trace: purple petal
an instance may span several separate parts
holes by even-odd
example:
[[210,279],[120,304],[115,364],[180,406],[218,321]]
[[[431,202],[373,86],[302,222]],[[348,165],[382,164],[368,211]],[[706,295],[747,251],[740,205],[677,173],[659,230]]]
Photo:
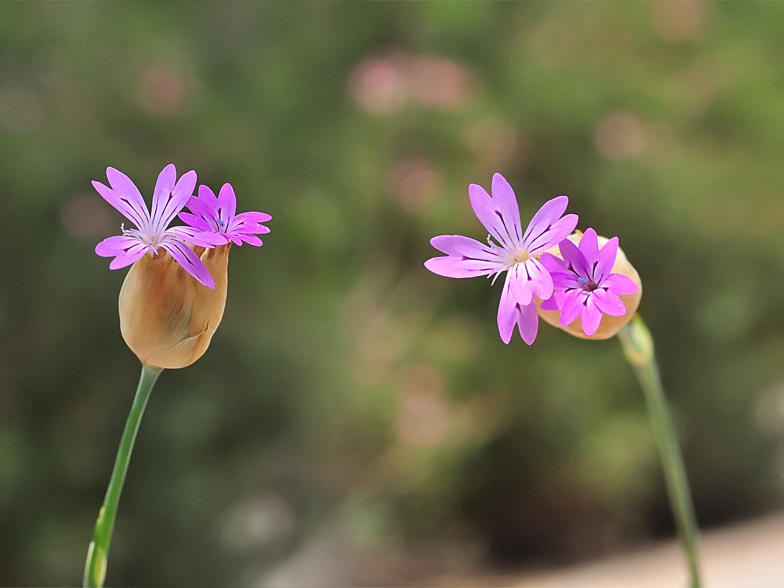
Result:
[[244,234],[240,235],[241,239],[251,245],[259,247],[263,245],[262,240],[256,236],[251,234]]
[[527,272],[531,279],[531,283],[534,294],[541,299],[547,299],[553,294],[553,281],[550,274],[537,258],[530,258],[523,263]]
[[560,251],[564,259],[569,265],[570,270],[580,277],[588,279],[591,279],[590,269],[588,265],[588,262],[582,252],[570,240],[566,239],[559,244]]
[[499,172],[493,175],[491,189],[493,201],[500,212],[508,232],[508,236],[513,244],[518,244],[522,242],[522,233],[519,208],[514,191],[509,183]]
[[528,245],[528,252],[532,254],[548,249],[558,244],[571,234],[576,226],[578,221],[577,215],[569,214],[556,222],[546,231],[543,234]]
[[568,264],[562,259],[552,254],[548,253],[541,253],[540,260],[546,269],[552,273],[555,272],[563,272],[568,270]]
[[122,268],[132,264],[145,255],[152,247],[143,243],[137,242],[137,243],[124,252],[120,254],[110,263],[109,268],[113,270]]
[[552,272],[551,277],[553,281],[553,286],[555,290],[562,290],[579,288],[582,289],[583,285],[579,283],[578,276],[573,272],[566,272],[561,271],[557,272]]
[[633,294],[638,291],[638,286],[632,279],[625,275],[617,273],[614,273],[604,279],[600,285],[616,295],[624,295]]
[[546,310],[552,311],[556,311],[560,310],[555,294],[548,299],[541,302],[541,309]]
[[515,219],[504,217],[504,209],[500,208],[495,200],[491,198],[481,186],[472,183],[469,187],[469,197],[476,216],[492,236],[506,249],[519,249],[520,242],[514,240],[515,231],[514,227]]
[[519,263],[512,267],[509,271],[512,275],[511,290],[517,301],[521,306],[526,306],[531,303],[534,293],[541,299],[547,299],[553,294],[553,284],[552,279],[549,273],[539,261],[534,258],[530,258],[523,263]]
[[508,276],[507,280],[511,293],[519,305],[525,306],[531,303],[534,294],[532,285],[532,281],[527,269],[523,263],[517,263],[508,270]]
[[600,324],[603,314],[601,310],[595,305],[593,296],[589,296],[583,309],[581,317],[581,321],[584,333],[588,336],[595,334]]
[[581,314],[584,307],[583,303],[584,299],[583,292],[575,290],[570,292],[564,297],[561,310],[560,322],[562,326],[567,326],[576,320]]
[[204,264],[190,247],[183,242],[173,238],[164,240],[161,244],[184,269],[200,283],[212,289],[215,289],[215,282]]
[[159,227],[158,222],[162,216],[176,182],[176,167],[172,164],[168,164],[159,174],[155,186],[153,195],[151,216],[153,221],[153,231],[159,233],[165,230],[165,226]]
[[518,306],[511,292],[510,285],[511,277],[508,273],[507,275],[502,292],[498,310],[497,321],[500,336],[503,342],[508,344],[511,340],[515,325],[517,321]]
[[240,222],[261,223],[270,221],[272,219],[271,215],[261,212],[252,211],[248,212],[245,212],[235,216],[235,222]]
[[[586,230],[581,239],[578,247],[585,257],[590,266],[594,266],[598,258],[599,252],[597,235],[594,229],[590,228]],[[593,271],[590,276],[594,278]]]
[[427,260],[424,265],[430,271],[438,275],[455,278],[468,278],[492,274],[497,270],[496,266],[480,260],[466,260],[448,256],[446,257],[437,257]]
[[602,288],[598,288],[591,295],[597,307],[604,313],[613,316],[623,316],[626,312],[626,308],[624,304],[618,296]]
[[206,206],[212,211],[210,216],[216,216],[216,211],[218,207],[218,199],[215,195],[211,188],[205,185],[200,185],[198,192],[198,199]]
[[214,228],[206,221],[200,216],[193,214],[185,212],[181,212],[178,216],[184,222],[193,227],[202,231],[210,232],[214,232]]
[[172,227],[164,232],[164,235],[172,236],[197,246],[211,248],[224,244],[228,241],[220,235],[209,230],[205,232],[194,227],[185,227],[179,226],[177,227]]
[[102,257],[113,257],[119,255],[134,246],[140,243],[139,239],[122,235],[123,236],[112,236],[105,239],[96,245],[95,249],[95,253]]
[[568,205],[568,197],[564,196],[559,196],[548,201],[540,207],[530,222],[523,237],[523,242],[524,248],[530,252],[532,244],[549,231],[561,217],[565,211]]
[[618,237],[612,237],[602,248],[597,257],[598,262],[597,262],[594,274],[594,278],[597,283],[601,282],[605,278],[609,275],[616,260],[618,247]]
[[[132,181],[126,175],[112,167],[108,167],[106,173],[111,187],[118,199],[127,202],[128,206],[137,213],[138,217],[142,224],[137,226],[141,230],[147,230],[145,221],[148,221],[150,217],[147,207],[138,189]],[[133,220],[133,217],[127,216]]]
[[98,193],[111,205],[132,222],[141,230],[146,230],[149,218],[149,214],[142,200],[140,208],[133,197],[118,194],[110,188],[99,182],[93,180],[92,184]]
[[218,217],[224,219],[228,223],[234,218],[236,211],[236,197],[233,188],[229,183],[225,183],[220,190],[218,198]]
[[169,164],[159,175],[159,182],[166,191],[159,193],[157,184],[154,196],[153,212],[153,225],[159,233],[164,231],[181,210],[185,207],[192,195],[196,180],[196,173],[192,170],[182,176],[175,186],[172,181],[176,176],[176,171],[173,164]]
[[537,306],[533,301],[532,303],[519,309],[517,322],[520,333],[525,343],[530,345],[535,341],[538,330],[538,315]]
[[217,232],[219,228],[215,220],[216,219],[215,208],[212,207],[208,200],[209,199],[191,197],[187,205],[194,215],[201,217],[204,221],[208,223],[212,230]]
[[471,238],[459,235],[441,235],[431,239],[430,244],[440,251],[454,257],[481,260],[497,263],[499,267],[505,263],[504,258],[488,246]]

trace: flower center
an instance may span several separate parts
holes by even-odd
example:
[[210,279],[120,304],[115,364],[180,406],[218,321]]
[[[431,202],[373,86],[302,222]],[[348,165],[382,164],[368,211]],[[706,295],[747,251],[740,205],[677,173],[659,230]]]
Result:
[[599,286],[595,282],[584,277],[579,277],[578,282],[586,289],[591,292],[595,291]]
[[530,257],[527,252],[518,250],[519,251],[515,251],[510,260],[514,263],[523,263],[529,259]]

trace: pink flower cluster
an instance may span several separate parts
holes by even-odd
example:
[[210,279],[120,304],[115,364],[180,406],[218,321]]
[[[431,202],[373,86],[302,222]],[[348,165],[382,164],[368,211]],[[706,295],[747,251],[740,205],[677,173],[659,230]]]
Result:
[[[561,310],[561,324],[566,326],[581,316],[584,333],[589,336],[595,334],[603,315],[622,316],[627,311],[619,295],[636,293],[637,285],[627,276],[611,272],[618,251],[618,240],[615,236],[599,251],[597,235],[593,229],[588,229],[577,247],[567,238],[575,229],[578,219],[575,214],[564,215],[568,204],[567,196],[560,196],[545,203],[534,216],[523,233],[516,197],[509,183],[499,174],[495,174],[492,183],[492,198],[480,185],[469,185],[469,196],[474,212],[490,234],[487,245],[467,237],[456,235],[444,235],[433,238],[430,243],[447,256],[432,258],[425,262],[426,268],[439,275],[457,278],[492,275],[494,281],[503,271],[507,273],[499,305],[497,321],[501,339],[509,344],[516,325],[525,343],[534,343],[538,329],[538,309],[534,295],[541,300],[543,310]],[[563,259],[545,252],[557,245]]]
[[[93,185],[100,195],[132,223],[134,228],[126,229],[122,227],[122,234],[105,239],[96,246],[95,252],[101,257],[114,257],[109,269],[119,269],[132,264],[147,254],[154,256],[163,248],[190,274],[201,284],[214,289],[215,283],[207,268],[194,251],[194,247],[212,248],[230,243],[241,245],[243,241],[256,246],[264,244],[256,235],[268,233],[270,229],[260,223],[271,220],[271,215],[259,212],[236,213],[236,196],[230,184],[224,184],[217,198],[207,186],[200,186],[198,198],[193,196],[197,178],[195,171],[188,171],[177,180],[175,165],[169,163],[158,176],[153,195],[152,212],[149,211],[137,187],[125,174],[111,167],[106,169],[110,187],[93,180]],[[177,215],[189,226],[168,227]],[[192,213],[180,213],[186,206]]]

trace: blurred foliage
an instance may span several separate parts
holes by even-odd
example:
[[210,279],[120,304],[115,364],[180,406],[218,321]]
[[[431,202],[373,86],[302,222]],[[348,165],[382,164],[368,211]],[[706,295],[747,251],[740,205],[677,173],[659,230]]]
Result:
[[[489,187],[492,173],[501,171],[515,187],[524,219],[551,197],[566,193],[582,227],[617,236],[644,281],[641,312],[652,329],[703,527],[781,507],[784,475],[784,165],[783,5],[774,3],[524,3],[88,2],[82,3],[0,3],[0,585],[77,584],[140,367],[119,336],[116,300],[125,271],[112,272],[92,248],[124,220],[90,188],[113,165],[129,175],[149,199],[158,172],[170,161],[214,188],[231,181],[241,208],[274,215],[263,249],[234,248],[226,316],[207,354],[189,369],[163,373],[147,408],[120,508],[107,578],[109,585],[257,585],[293,582],[412,583],[438,565],[451,570],[481,562],[566,561],[674,533],[640,390],[615,341],[582,342],[542,324],[535,346],[501,343],[494,320],[501,288],[482,280],[450,280],[429,274],[421,263],[436,253],[427,241],[437,234],[485,235],[467,200],[469,182]],[[405,552],[433,553],[407,570]],[[351,553],[379,557],[352,566]]]

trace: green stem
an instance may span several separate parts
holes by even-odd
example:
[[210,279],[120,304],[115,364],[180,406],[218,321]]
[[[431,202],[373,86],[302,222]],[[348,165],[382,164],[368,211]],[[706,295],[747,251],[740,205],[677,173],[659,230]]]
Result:
[[104,502],[95,526],[94,537],[89,547],[85,566],[83,587],[102,587],[104,582],[109,548],[119,501],[133,447],[143,413],[153,387],[163,369],[143,365],[141,376],[135,397],[125,427]]
[[633,367],[644,392],[654,437],[662,462],[667,489],[676,525],[688,563],[691,575],[691,588],[697,588],[701,586],[697,544],[698,528],[685,469],[662,386],[658,368],[655,360],[653,343],[650,333],[639,315],[635,315],[631,322],[622,328],[618,335],[627,358]]

